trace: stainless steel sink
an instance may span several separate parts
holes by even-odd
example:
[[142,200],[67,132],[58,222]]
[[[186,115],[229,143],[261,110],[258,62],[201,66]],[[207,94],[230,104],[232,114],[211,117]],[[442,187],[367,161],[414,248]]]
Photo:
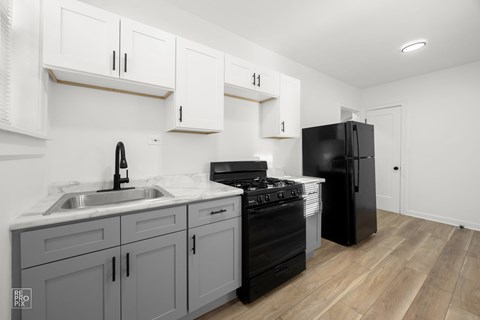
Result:
[[158,187],[147,187],[143,188],[138,188],[116,191],[104,191],[100,192],[94,191],[74,193],[68,193],[64,195],[51,207],[43,215],[48,215],[55,213],[67,212],[74,209],[79,209],[113,205],[127,202],[152,200],[162,198],[168,199],[174,197],[162,188]]

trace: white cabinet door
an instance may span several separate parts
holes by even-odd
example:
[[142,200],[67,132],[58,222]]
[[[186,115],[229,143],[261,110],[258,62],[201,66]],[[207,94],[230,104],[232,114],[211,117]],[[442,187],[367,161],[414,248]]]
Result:
[[121,69],[120,77],[124,79],[155,85],[171,89],[174,89],[175,73],[175,36],[157,29],[122,17],[121,22]]
[[256,90],[274,97],[278,97],[280,90],[280,75],[278,72],[267,70],[268,69],[256,68]]
[[174,100],[174,118],[167,121],[173,120],[175,123],[174,127],[168,126],[170,130],[202,132],[218,132],[223,130],[224,86],[224,53],[184,39],[177,39],[176,66],[176,88]]
[[300,111],[301,95],[300,80],[285,75],[281,75],[280,85],[281,87],[280,107],[281,129],[282,130],[281,135],[284,137],[300,137]]
[[264,101],[273,98],[277,98],[279,95],[280,86],[279,73],[258,67],[244,60],[229,55],[225,55],[225,93],[230,96],[238,97],[256,101]]
[[278,99],[274,99],[264,102],[261,107],[262,127],[262,137],[267,138],[295,138],[300,136],[300,115],[301,93],[301,84],[300,80],[281,74],[280,77],[280,96]]
[[114,14],[77,1],[67,0],[49,0],[44,2],[44,58],[44,65],[48,68],[54,67],[86,72],[92,74],[119,78],[119,39],[120,17]]
[[241,223],[241,218],[234,218],[198,227],[189,230],[189,291],[189,311],[191,312],[237,289],[241,284],[241,245],[240,241]]
[[225,59],[225,83],[231,85],[247,89],[254,89],[255,87],[254,82],[256,82],[255,75],[255,67],[251,64],[245,61],[235,57],[226,54]]

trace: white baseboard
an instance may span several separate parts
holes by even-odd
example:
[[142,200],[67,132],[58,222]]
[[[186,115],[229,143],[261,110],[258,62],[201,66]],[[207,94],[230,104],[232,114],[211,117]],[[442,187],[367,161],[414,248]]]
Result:
[[465,228],[480,231],[480,224],[470,222],[457,219],[454,219],[436,215],[435,215],[408,209],[401,213],[403,214],[415,217],[442,223],[451,225],[456,226],[463,225]]

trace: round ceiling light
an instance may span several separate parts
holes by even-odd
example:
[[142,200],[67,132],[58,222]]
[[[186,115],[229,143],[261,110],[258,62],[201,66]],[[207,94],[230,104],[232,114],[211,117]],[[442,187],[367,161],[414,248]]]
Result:
[[400,50],[404,53],[407,53],[412,52],[424,47],[426,44],[426,42],[424,41],[420,41],[413,43],[403,46],[402,50]]

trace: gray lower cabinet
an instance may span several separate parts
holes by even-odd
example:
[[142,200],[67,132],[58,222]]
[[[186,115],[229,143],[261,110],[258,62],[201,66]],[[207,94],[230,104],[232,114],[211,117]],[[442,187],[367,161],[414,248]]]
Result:
[[308,253],[312,252],[317,249],[321,246],[321,226],[322,218],[321,211],[317,213],[306,218],[306,252]]
[[22,309],[22,320],[116,320],[120,319],[120,247],[110,249],[104,250],[31,268],[22,270],[22,288],[32,288],[32,309]]
[[196,310],[236,290],[241,284],[241,238],[240,197],[232,197],[188,206],[190,214],[200,217],[203,211],[214,217],[202,220],[202,224],[187,230],[187,206],[133,213],[119,217],[69,224],[19,233],[14,236],[20,250],[14,251],[19,270],[14,272],[12,283],[17,287],[32,288],[32,309],[24,309],[12,313],[14,319],[31,320],[166,320],[179,319]]
[[319,248],[321,245],[321,234],[322,212],[322,200],[321,193],[322,187],[320,183],[316,182],[309,183],[304,183],[304,197],[306,202],[305,206],[306,224],[306,253],[308,254]]
[[187,311],[187,295],[186,231],[183,231],[121,246],[122,256],[122,320],[158,320],[177,319],[185,315]]
[[190,229],[189,230],[189,252],[188,256],[189,270],[189,284],[188,288],[189,294],[189,313],[237,289],[241,284],[241,245],[240,241],[241,225],[241,218],[234,218]]

